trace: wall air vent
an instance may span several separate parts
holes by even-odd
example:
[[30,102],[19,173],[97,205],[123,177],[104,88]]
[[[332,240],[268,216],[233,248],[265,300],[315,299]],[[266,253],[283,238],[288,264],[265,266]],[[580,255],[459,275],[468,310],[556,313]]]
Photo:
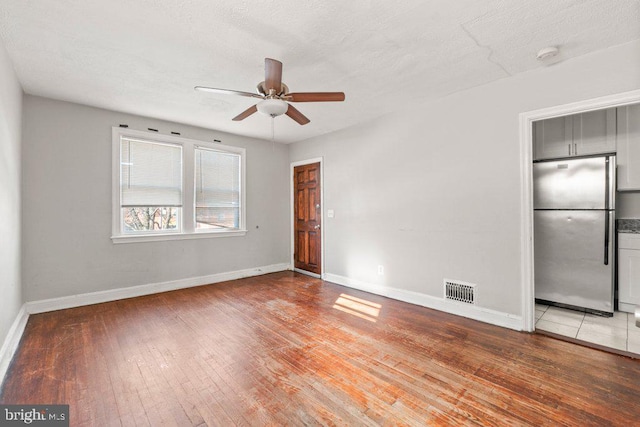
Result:
[[462,302],[470,304],[476,304],[476,285],[474,284],[464,282],[455,280],[444,279],[444,298],[450,300]]

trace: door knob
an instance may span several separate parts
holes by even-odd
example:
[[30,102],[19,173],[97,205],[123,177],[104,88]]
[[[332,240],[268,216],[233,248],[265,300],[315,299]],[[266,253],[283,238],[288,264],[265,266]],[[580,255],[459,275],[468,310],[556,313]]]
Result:
[[315,208],[318,209],[320,209],[320,204],[316,204]]
[[319,223],[318,225],[316,225],[315,224],[314,229],[319,229],[320,227]]

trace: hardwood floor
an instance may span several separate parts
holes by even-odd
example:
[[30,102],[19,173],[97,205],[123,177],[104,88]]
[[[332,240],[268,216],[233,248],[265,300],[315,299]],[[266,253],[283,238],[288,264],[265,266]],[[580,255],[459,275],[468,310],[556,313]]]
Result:
[[19,349],[7,375],[0,396],[1,403],[69,403],[71,425],[117,426],[122,425],[466,425],[631,425],[640,421],[640,361],[533,334],[521,333],[345,288],[291,272],[284,272],[230,282],[31,316]]

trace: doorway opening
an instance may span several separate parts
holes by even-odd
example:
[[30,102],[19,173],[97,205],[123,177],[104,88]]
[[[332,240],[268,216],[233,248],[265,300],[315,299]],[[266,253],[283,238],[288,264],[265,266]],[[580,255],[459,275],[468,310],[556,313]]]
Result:
[[[534,140],[535,133],[540,127],[540,122],[549,119],[559,121],[570,115],[596,115],[608,110],[610,116],[611,109],[629,106],[640,103],[640,90],[624,93],[586,101],[524,113],[520,114],[520,127],[522,186],[522,277],[523,295],[522,300],[523,330],[543,332],[570,341],[594,344],[590,346],[629,355],[634,353],[640,355],[640,334],[640,328],[635,328],[635,319],[633,313],[616,309],[613,317],[607,318],[596,316],[586,313],[546,304],[536,304],[534,246],[535,242],[534,215],[534,179],[533,166],[536,155]],[[563,145],[563,154],[556,157],[561,158],[571,157],[577,148],[577,158],[583,153],[574,145]],[[554,148],[550,145],[543,148],[547,150]],[[640,218],[640,209],[636,217]],[[638,343],[633,342],[636,336]],[[636,196],[640,199],[640,191]],[[624,218],[624,214],[617,217]]]

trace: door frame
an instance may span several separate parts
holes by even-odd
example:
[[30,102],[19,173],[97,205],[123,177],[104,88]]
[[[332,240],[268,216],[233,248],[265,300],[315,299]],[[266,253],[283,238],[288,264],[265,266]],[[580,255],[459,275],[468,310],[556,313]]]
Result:
[[533,228],[533,187],[532,172],[533,150],[533,133],[532,129],[534,121],[585,112],[623,106],[640,102],[640,89],[591,99],[520,113],[519,118],[521,173],[521,280],[522,297],[521,299],[522,331],[534,332],[535,328],[535,310]]
[[[289,183],[290,187],[290,269],[294,271],[314,277],[324,279],[325,275],[325,234],[324,230],[325,226],[324,203],[324,168],[323,157],[318,157],[289,163],[290,165]],[[321,210],[320,215],[321,225],[320,229],[321,233],[321,275],[295,268],[294,252],[295,250],[295,217],[294,194],[295,190],[294,183],[294,169],[298,166],[302,166],[315,163],[320,163],[320,182],[321,190],[320,199]]]

